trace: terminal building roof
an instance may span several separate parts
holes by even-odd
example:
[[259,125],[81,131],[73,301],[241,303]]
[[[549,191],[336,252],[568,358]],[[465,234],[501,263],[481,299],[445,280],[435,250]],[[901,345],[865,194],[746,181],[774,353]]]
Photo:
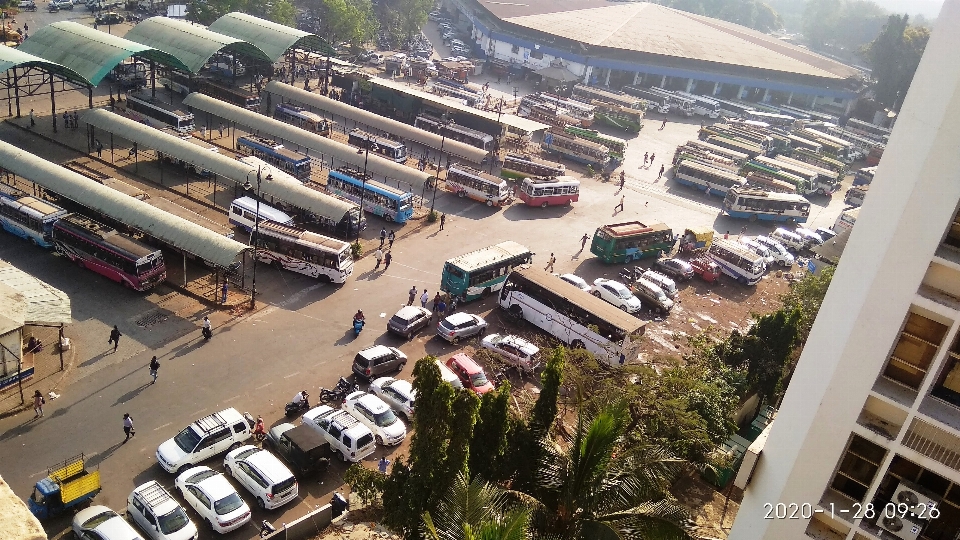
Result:
[[268,54],[255,45],[238,38],[212,31],[203,26],[180,20],[157,16],[149,18],[135,25],[125,36],[129,40],[161,50],[166,51],[177,58],[190,73],[197,73],[214,54],[222,50],[233,50],[247,56],[269,62],[273,61]]
[[334,50],[321,38],[313,34],[240,12],[233,12],[222,16],[209,26],[209,30],[254,44],[269,57],[271,62],[276,62],[291,48],[299,48],[326,54],[336,54]]

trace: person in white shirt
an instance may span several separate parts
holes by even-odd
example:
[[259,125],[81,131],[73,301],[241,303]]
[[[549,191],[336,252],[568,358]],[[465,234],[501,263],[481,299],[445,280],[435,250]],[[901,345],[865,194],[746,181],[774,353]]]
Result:
[[303,403],[307,402],[308,396],[307,392],[304,390],[297,393],[294,397],[292,401],[295,404],[299,405]]

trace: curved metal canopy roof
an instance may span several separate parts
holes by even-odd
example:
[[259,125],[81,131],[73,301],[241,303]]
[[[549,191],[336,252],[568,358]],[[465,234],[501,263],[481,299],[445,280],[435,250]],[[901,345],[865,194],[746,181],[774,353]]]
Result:
[[242,252],[252,248],[201,226],[155,208],[143,202],[7,143],[0,141],[0,161],[6,169],[49,190],[91,209],[109,216],[174,246],[223,268],[231,266]]
[[0,46],[0,74],[16,67],[37,67],[60,76],[71,81],[81,84],[93,84],[75,71],[62,65],[25,52],[19,48],[6,47]]
[[129,40],[169,52],[185,65],[185,70],[196,74],[214,54],[223,49],[228,48],[246,56],[272,62],[269,56],[255,45],[240,39],[212,31],[203,26],[180,20],[158,16],[146,19],[132,28],[125,36]]
[[185,65],[172,55],[149,46],[99,31],[72,21],[61,21],[40,28],[21,44],[19,49],[24,52],[64,66],[68,66],[82,77],[84,81],[95,86],[118,64],[127,58],[136,55],[176,69],[186,69]]
[[[83,121],[143,147],[152,148],[164,154],[173,156],[200,169],[205,169],[218,176],[242,184],[255,179],[257,170],[242,162],[221,154],[210,151],[185,140],[103,109],[95,109],[84,112],[81,117]],[[270,196],[339,223],[352,210],[359,207],[354,203],[345,201],[309,188],[296,181],[285,180],[281,177],[269,182],[263,182],[260,190],[263,195]]]
[[233,12],[222,16],[209,26],[209,30],[239,39],[249,43],[254,43],[269,57],[271,62],[276,62],[292,47],[296,47],[326,54],[335,54],[335,50],[323,39],[313,34],[240,12]]
[[[298,145],[362,169],[367,156],[363,153],[358,154],[357,149],[326,137],[315,134],[297,127],[199,93],[190,93],[183,101],[184,105],[210,113],[224,119],[252,129],[256,132],[270,135],[277,139]],[[412,186],[421,187],[430,179],[431,175],[392,161],[375,154],[371,153],[366,166],[367,173],[407,182]]]
[[398,136],[404,139],[438,150],[442,148],[444,152],[465,159],[474,163],[481,163],[488,153],[483,150],[392,119],[381,116],[327,97],[276,81],[270,81],[265,87],[267,91],[304,105],[310,106]]

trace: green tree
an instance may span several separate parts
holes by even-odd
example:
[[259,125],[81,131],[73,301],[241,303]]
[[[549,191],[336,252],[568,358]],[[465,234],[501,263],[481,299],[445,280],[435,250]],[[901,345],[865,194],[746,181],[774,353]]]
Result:
[[291,27],[295,27],[297,10],[293,3],[289,0],[273,0],[266,17],[271,21]]
[[832,280],[835,270],[834,266],[826,266],[818,274],[808,273],[801,279],[791,283],[789,291],[780,297],[784,310],[799,312],[798,331],[798,344],[801,345],[805,343]]
[[799,310],[780,309],[776,312],[758,318],[746,335],[735,330],[726,342],[717,346],[718,356],[729,366],[735,369],[745,369],[748,382],[752,389],[764,397],[774,399],[783,393],[782,383],[790,367],[789,362],[798,337],[801,314]]
[[876,37],[886,17],[886,12],[875,3],[869,0],[807,0],[804,10],[802,26],[805,39],[810,47],[819,51],[828,51],[852,60],[863,45],[868,43]]
[[907,15],[891,15],[877,38],[864,48],[864,52],[869,61],[873,77],[876,81],[875,91],[877,100],[886,106],[898,109],[901,105],[912,80],[930,35],[930,30],[924,27],[910,26]]
[[[471,391],[458,391],[455,396],[452,405],[448,431],[449,439],[445,471],[442,478],[444,484],[441,489],[439,478],[435,485],[433,493],[434,501],[438,500],[447,490],[447,483],[461,473],[469,474],[468,468],[469,452],[480,405],[480,401],[475,393]],[[418,408],[419,406],[419,393],[418,395]]]
[[371,0],[318,0],[319,4],[315,10],[321,21],[322,37],[335,44],[344,40],[355,46],[361,45],[374,37],[378,29],[378,24],[373,12]]
[[524,540],[528,538],[529,509],[521,508],[510,508],[508,495],[500,488],[476,478],[471,482],[468,475],[462,472],[455,477],[450,487],[437,505],[434,513],[427,512],[423,514],[424,535],[433,540]]
[[498,389],[487,393],[482,397],[470,447],[469,470],[472,475],[494,482],[506,479],[506,453],[508,446],[507,434],[511,427],[511,418],[509,409],[510,391],[510,384],[505,384]]
[[532,411],[528,426],[536,436],[543,436],[548,433],[556,417],[558,408],[557,403],[561,386],[563,381],[563,371],[566,360],[566,348],[559,346],[551,350],[545,367],[541,374],[541,389]]
[[652,485],[639,475],[634,462],[621,446],[628,420],[626,405],[622,402],[610,404],[590,420],[581,410],[573,439],[567,449],[555,444],[549,444],[540,463],[536,496],[541,505],[534,513],[533,524],[539,536],[568,540],[690,539],[682,525],[688,520],[685,511],[671,500],[664,498],[660,485]]
[[428,15],[430,11],[434,6],[434,0],[396,0],[395,4],[393,8],[398,26],[396,28],[399,33],[399,37],[405,40],[409,39],[418,34],[428,19]]

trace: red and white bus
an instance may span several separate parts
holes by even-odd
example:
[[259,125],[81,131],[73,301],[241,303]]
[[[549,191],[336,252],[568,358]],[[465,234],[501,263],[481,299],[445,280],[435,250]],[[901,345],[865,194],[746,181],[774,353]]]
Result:
[[560,176],[548,178],[525,178],[520,187],[519,198],[527,205],[545,207],[553,205],[568,205],[579,200],[580,181],[575,178],[568,176]]
[[89,269],[125,286],[140,291],[149,290],[166,279],[165,265],[161,251],[122,234],[110,227],[78,214],[70,214],[58,220],[54,226],[52,235],[57,251],[66,256],[81,267]]

